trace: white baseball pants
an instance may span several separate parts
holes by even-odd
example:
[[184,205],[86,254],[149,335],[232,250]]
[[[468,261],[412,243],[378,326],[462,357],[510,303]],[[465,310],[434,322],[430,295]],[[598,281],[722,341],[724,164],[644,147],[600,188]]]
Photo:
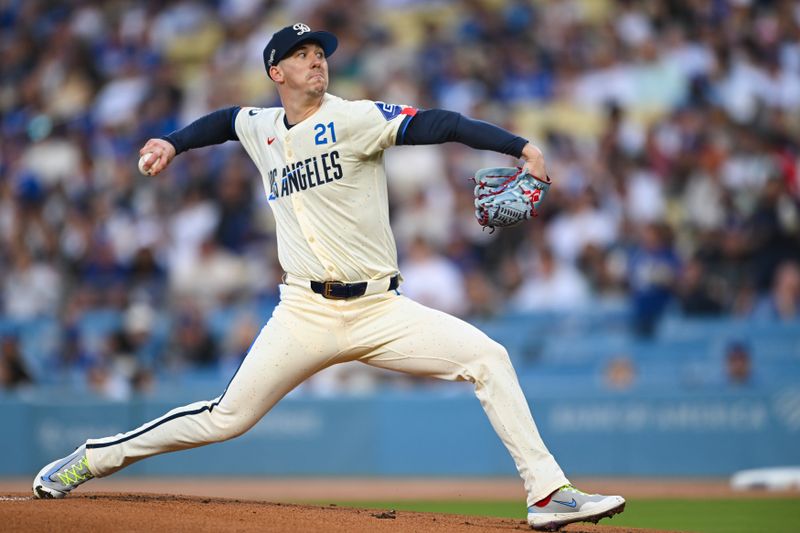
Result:
[[129,432],[87,441],[87,454],[91,472],[97,477],[107,476],[139,460],[159,454],[227,440],[242,434],[252,427],[287,393],[318,371],[337,363],[357,361],[387,369],[448,380],[465,380],[474,384],[476,394],[494,429],[509,451],[524,482],[530,506],[569,482],[540,437],[506,350],[473,326],[452,316],[426,307],[392,291],[346,300],[330,300],[298,286],[281,285],[281,300],[221,397],[177,408]]

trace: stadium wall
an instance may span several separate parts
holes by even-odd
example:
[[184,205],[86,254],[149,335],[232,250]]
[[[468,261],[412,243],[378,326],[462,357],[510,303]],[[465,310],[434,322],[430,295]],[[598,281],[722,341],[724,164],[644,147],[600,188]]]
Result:
[[[246,435],[228,442],[154,458],[129,467],[122,475],[267,475],[394,476],[417,475],[440,476],[499,476],[515,474],[513,463],[492,430],[476,399],[468,395],[415,394],[385,395],[345,399],[286,398]],[[572,392],[557,396],[528,393],[542,436],[569,475],[684,476],[723,476],[745,468],[800,465],[800,386],[789,386],[776,390],[728,393],[649,393],[625,394]],[[0,400],[2,428],[0,450],[11,461],[0,462],[0,476],[27,475],[81,443],[88,436],[105,436],[134,428],[178,405],[173,399],[111,403],[94,400],[7,399]]]

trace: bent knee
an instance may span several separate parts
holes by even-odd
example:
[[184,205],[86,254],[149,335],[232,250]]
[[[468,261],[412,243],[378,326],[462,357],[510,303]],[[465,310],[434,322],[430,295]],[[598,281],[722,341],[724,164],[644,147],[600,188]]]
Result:
[[510,365],[511,363],[509,353],[505,347],[499,343],[489,338],[483,351],[483,357],[487,362],[489,364],[497,364]]
[[513,371],[511,360],[508,352],[504,346],[492,340],[487,338],[487,342],[482,345],[474,361],[470,366],[471,381],[485,381],[500,372],[504,372]]
[[258,419],[255,419],[235,413],[220,411],[212,412],[212,420],[216,438],[221,441],[235,438],[245,433],[254,426]]

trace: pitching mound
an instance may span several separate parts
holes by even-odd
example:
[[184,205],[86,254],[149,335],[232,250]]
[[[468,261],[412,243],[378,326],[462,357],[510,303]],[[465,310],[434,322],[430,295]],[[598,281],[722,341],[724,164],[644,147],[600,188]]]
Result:
[[[385,510],[375,510],[268,503],[230,499],[144,494],[127,494],[96,493],[85,495],[74,495],[62,500],[34,500],[26,494],[14,493],[0,496],[0,519],[4,530],[17,532],[76,531],[83,533],[116,531],[137,532],[217,532],[224,531],[249,532],[291,532],[306,531],[359,533],[364,532],[454,532],[531,531],[523,520]],[[572,524],[561,531],[611,533],[635,530],[608,525]]]

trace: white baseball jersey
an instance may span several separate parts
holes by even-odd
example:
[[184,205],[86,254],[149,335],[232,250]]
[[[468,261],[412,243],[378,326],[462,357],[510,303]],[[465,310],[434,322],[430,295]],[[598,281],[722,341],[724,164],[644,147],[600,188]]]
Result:
[[394,144],[398,129],[405,119],[417,112],[413,108],[364,100],[351,102],[326,93],[319,111],[288,130],[285,124],[283,108],[241,108],[235,121],[235,130],[242,144],[260,171],[267,196],[277,222],[277,243],[280,263],[288,274],[301,278],[315,280],[336,280],[349,282],[383,278],[398,273],[396,247],[389,220],[386,176],[384,168],[383,151]]

